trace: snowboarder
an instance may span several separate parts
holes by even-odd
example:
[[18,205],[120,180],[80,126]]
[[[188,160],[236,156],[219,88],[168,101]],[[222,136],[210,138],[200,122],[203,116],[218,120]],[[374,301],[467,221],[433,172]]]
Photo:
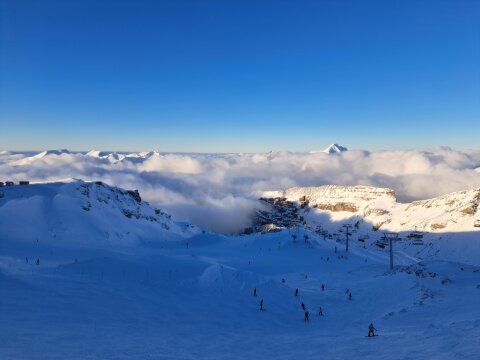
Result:
[[299,291],[297,287],[294,294],[294,296],[298,296]]
[[372,322],[368,327],[369,331],[368,333],[368,337],[375,336],[374,331],[378,331],[377,330],[374,326]]
[[253,296],[257,296],[257,290],[255,287],[253,291]]
[[319,307],[319,311],[318,315],[321,316],[323,316],[323,312],[322,307]]
[[301,306],[304,311],[306,310],[306,308],[304,303],[302,300]]
[[350,291],[349,296],[348,298],[350,299],[348,300],[352,300],[352,294]]
[[309,312],[307,311],[305,311],[304,318],[304,322],[308,322],[309,320]]
[[264,300],[262,298],[260,301],[260,310],[263,311],[264,310],[263,307]]
[[323,283],[321,286],[321,290],[324,291],[325,289],[325,287]]

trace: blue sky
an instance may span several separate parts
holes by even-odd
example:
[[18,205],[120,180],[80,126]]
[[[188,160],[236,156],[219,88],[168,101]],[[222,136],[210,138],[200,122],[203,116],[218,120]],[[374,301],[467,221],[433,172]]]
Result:
[[137,1],[44,1],[0,0],[0,149],[33,150],[50,148],[128,150],[145,150],[214,152],[284,150],[300,151],[324,148],[331,142],[362,149],[415,148],[441,145],[480,149],[480,1]]

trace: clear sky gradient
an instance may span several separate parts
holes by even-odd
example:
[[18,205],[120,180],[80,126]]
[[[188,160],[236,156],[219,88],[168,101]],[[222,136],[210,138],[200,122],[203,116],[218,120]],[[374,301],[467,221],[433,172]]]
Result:
[[419,148],[444,144],[458,148],[480,148],[480,1],[354,1],[182,1],[44,1],[0,0],[0,149],[31,150],[66,148],[73,150],[143,150],[217,152],[282,150],[303,151],[323,148],[334,141],[353,148],[373,149],[388,148]]

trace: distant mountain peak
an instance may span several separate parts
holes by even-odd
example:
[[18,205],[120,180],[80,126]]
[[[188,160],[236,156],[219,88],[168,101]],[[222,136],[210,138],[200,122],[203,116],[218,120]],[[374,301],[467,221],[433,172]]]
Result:
[[333,144],[330,145],[330,146],[323,150],[323,153],[331,154],[344,152],[348,150],[347,148],[335,143]]

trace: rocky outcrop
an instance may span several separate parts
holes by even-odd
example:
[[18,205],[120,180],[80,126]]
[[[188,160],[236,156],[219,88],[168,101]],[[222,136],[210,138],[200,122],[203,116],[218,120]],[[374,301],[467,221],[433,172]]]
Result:
[[479,205],[480,201],[480,189],[467,190],[441,196],[436,198],[404,204],[396,202],[395,192],[390,189],[365,186],[339,186],[330,185],[317,187],[296,187],[281,191],[272,191],[264,192],[262,200],[270,205],[272,209],[263,212],[263,224],[273,223],[281,227],[301,226],[305,225],[315,227],[315,215],[330,214],[327,218],[334,217],[335,221],[353,221],[361,220],[365,223],[369,223],[372,230],[399,231],[409,231],[414,230],[436,232],[475,230],[475,225],[480,219]]

